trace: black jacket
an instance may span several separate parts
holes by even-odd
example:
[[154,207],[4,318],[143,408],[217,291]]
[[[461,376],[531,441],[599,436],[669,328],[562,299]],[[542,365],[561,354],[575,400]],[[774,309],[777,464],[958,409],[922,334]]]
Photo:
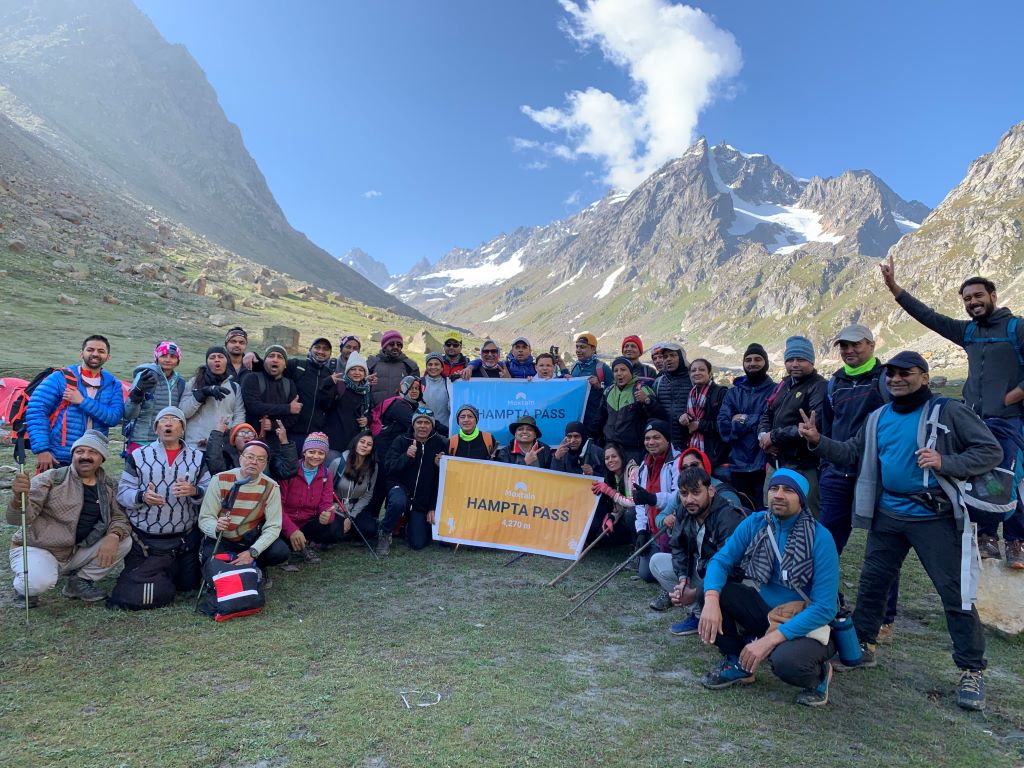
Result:
[[312,432],[323,431],[327,412],[335,397],[335,386],[331,376],[331,372],[327,364],[318,364],[308,358],[289,358],[284,375],[294,381],[302,404],[302,409],[295,419],[294,426],[290,431],[302,434],[308,434]]
[[[254,371],[242,378],[242,392],[247,422],[259,432],[261,417],[269,417],[272,422],[281,421],[287,431],[295,431],[297,418],[290,410],[289,404],[298,393],[295,382],[284,376],[278,379],[272,379],[267,373]],[[263,439],[270,445],[278,444],[273,428],[270,433],[264,435]]]
[[[414,510],[424,512],[434,509],[436,504],[439,479],[439,469],[435,462],[435,456],[444,453],[447,447],[446,441],[435,433],[431,434],[424,443],[418,443],[411,432],[398,437],[393,441],[386,456],[385,467],[388,486],[401,486],[406,492]],[[416,458],[410,458],[406,453],[411,443],[417,444]]]
[[[521,453],[515,453],[513,449],[515,441],[514,439],[507,444],[500,447],[496,453],[495,460],[500,462],[528,466],[525,461],[525,454]],[[541,447],[537,455],[537,460],[533,467],[547,469],[551,468],[551,464],[553,453],[549,446],[540,442]]]
[[[239,466],[239,453],[235,447],[228,442],[226,433],[214,429],[209,435],[204,454],[204,461],[212,476]],[[298,475],[299,465],[296,447],[290,442],[284,445],[277,444],[271,448],[266,474],[277,482]]]
[[821,431],[827,384],[821,375],[815,371],[798,382],[791,376],[786,376],[769,399],[766,409],[759,420],[758,433],[770,432],[773,443],[778,449],[777,456],[768,455],[768,461],[781,467],[806,469],[818,467],[818,455],[811,451],[805,439],[798,434],[798,426],[801,422],[800,409],[807,413],[815,411],[817,428]]
[[685,413],[689,394],[692,386],[688,371],[681,366],[673,372],[661,374],[655,381],[653,388],[659,402],[666,410],[671,433],[670,441],[677,450],[681,450],[688,445],[689,435],[678,422],[679,416]]
[[707,396],[703,418],[699,421],[698,430],[704,438],[704,451],[709,458],[713,467],[718,467],[729,462],[730,445],[722,438],[718,424],[718,416],[728,388],[719,384],[711,382]]
[[347,450],[350,442],[362,429],[355,420],[360,417],[370,417],[372,402],[369,398],[348,389],[343,382],[336,386],[336,395],[331,407],[326,414],[323,430],[328,436],[330,446],[332,450],[341,451]]
[[[673,529],[670,539],[673,567],[678,578],[687,577],[690,581],[696,576],[704,578],[707,566],[711,559],[721,548],[745,516],[742,510],[733,506],[722,496],[717,494],[712,500],[709,512],[704,522],[704,538],[698,553],[697,540],[700,526],[695,519],[680,506],[680,517]],[[743,579],[742,569],[738,567],[729,579],[739,581]]]
[[[601,424],[602,434],[606,443],[614,442],[629,450],[644,450],[644,427],[649,419],[667,419],[667,413],[665,408],[656,397],[650,398],[646,404],[635,400],[631,403],[617,410],[611,407],[609,397],[620,390],[614,383],[606,390],[602,401]],[[635,389],[638,383],[635,379],[628,385]]]
[[[586,440],[579,451],[568,450],[560,460],[552,449],[550,469],[568,473],[583,474],[583,465],[588,464],[592,467],[595,480],[603,476],[605,472],[601,449],[591,441],[588,446]],[[586,448],[585,455],[582,449]]]
[[371,356],[367,359],[368,373],[377,375],[377,384],[372,387],[371,394],[374,407],[391,396],[398,394],[398,388],[403,378],[409,375],[420,378],[420,370],[418,364],[403,353],[399,358],[393,359],[376,355]]
[[[884,379],[884,366],[876,357],[874,368],[853,378],[842,367],[835,372],[828,383],[822,423],[822,434],[841,443],[856,434],[871,412],[885,404],[890,398]],[[856,474],[856,467],[839,467],[830,465],[830,470],[849,476]]]

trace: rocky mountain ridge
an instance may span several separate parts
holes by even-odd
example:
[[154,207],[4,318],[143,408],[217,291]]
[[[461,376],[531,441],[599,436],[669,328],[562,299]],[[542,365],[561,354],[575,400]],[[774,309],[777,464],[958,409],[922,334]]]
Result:
[[354,247],[338,258],[340,262],[351,268],[381,288],[387,287],[391,282],[391,277],[387,266],[358,247]]
[[79,175],[100,181],[115,194],[127,194],[223,246],[276,270],[310,281],[354,299],[425,319],[292,229],[245,146],[238,127],[228,121],[206,76],[184,47],[167,43],[147,18],[128,0],[36,0],[0,5],[0,112],[10,120],[3,129],[26,132]]

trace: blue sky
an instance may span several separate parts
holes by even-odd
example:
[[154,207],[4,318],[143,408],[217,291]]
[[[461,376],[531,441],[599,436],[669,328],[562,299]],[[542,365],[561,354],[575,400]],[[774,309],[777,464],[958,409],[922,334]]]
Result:
[[851,168],[870,168],[904,197],[934,206],[962,178],[971,159],[992,149],[1007,128],[1024,119],[1024,85],[1017,38],[1024,25],[1024,3],[759,2],[739,0],[674,7],[665,0],[599,0],[592,6],[547,0],[507,2],[395,0],[308,0],[287,4],[272,0],[135,0],[170,42],[185,44],[206,74],[292,224],[336,256],[357,245],[399,273],[424,255],[434,262],[452,247],[473,247],[504,232],[565,217],[602,196],[612,184],[628,186],[701,135],[769,156],[798,176],[834,175]]

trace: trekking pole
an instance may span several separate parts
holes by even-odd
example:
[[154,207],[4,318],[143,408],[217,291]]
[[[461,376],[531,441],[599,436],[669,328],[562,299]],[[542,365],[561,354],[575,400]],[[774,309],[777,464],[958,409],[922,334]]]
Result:
[[[218,515],[218,520],[230,514],[237,499],[237,496],[241,487],[252,480],[246,475],[242,475],[241,478],[233,483]],[[198,610],[202,598],[206,590],[207,582],[203,577],[194,610]],[[224,531],[222,530],[218,532],[215,541],[215,545],[211,553],[210,560],[216,555],[220,545]]]
[[[21,514],[21,528],[23,592],[25,607],[25,622],[28,627],[30,605],[28,571],[27,519],[26,502],[26,495],[22,491],[20,500]],[[18,466],[18,474],[24,474],[26,457],[25,452],[25,438],[24,433],[19,433],[16,439],[14,451],[15,462]]]
[[518,554],[504,564],[503,567],[507,567],[511,565],[530,554],[529,552],[523,552]]
[[[591,550],[608,534],[607,530],[602,529],[602,531],[594,541],[581,553],[579,558],[576,560],[566,569],[546,585],[550,587],[554,586],[569,573],[572,569],[576,567]],[[621,516],[621,513],[613,518],[616,523]]]
[[348,514],[348,512],[336,493],[333,493],[334,498],[340,508],[345,512],[344,517],[352,521],[352,527],[356,529],[358,534],[376,561],[381,562],[379,557],[357,524],[355,518]]
[[648,541],[636,550],[624,561],[616,566],[595,584],[570,598],[573,601],[581,600],[562,618],[566,618],[588,601],[636,558],[655,542],[662,533],[667,530],[667,526],[661,526]]

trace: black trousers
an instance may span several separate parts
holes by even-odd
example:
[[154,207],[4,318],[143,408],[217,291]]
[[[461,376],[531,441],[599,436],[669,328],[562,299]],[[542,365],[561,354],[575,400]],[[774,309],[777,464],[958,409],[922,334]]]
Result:
[[[738,493],[742,494],[741,499],[745,507],[756,511],[764,508],[764,485],[766,473],[764,469],[754,471],[744,472],[733,470],[731,474],[731,483]],[[748,502],[754,506],[747,507]]]
[[899,574],[900,568],[909,550],[913,548],[938,593],[943,605],[949,634],[953,644],[953,660],[960,669],[980,670],[985,668],[985,639],[976,609],[963,610],[961,600],[960,560],[961,542],[955,520],[951,517],[916,520],[898,519],[877,510],[868,534],[865,557],[860,579],[857,601],[853,616],[854,625],[860,640],[874,643],[883,620],[888,595]]
[[[335,515],[332,521],[328,525],[321,524],[317,516],[306,522],[300,529],[308,541],[324,544],[332,544],[343,540],[345,536],[344,531],[344,519],[339,515]],[[290,546],[286,536],[282,533],[282,539]]]
[[[255,562],[262,568],[283,564],[289,560],[290,548],[282,539],[278,538],[264,551],[260,555]],[[248,550],[252,545],[241,542],[231,542],[222,538],[217,549],[218,553],[225,552],[237,554]],[[209,537],[204,537],[201,550],[201,559],[203,563],[212,556],[216,540]]]
[[[718,648],[725,655],[738,656],[746,643],[743,635],[764,636],[767,632],[769,607],[755,588],[736,582],[727,582],[720,594],[720,605],[723,617],[722,634],[715,641]],[[831,638],[826,646],[811,638],[802,637],[784,642],[775,648],[769,658],[774,672],[783,682],[805,689],[814,688],[821,681],[823,665],[835,652],[834,642]]]
[[380,527],[381,531],[392,532],[403,514],[407,514],[407,521],[405,531],[406,540],[411,550],[419,550],[425,548],[432,540],[431,526],[427,521],[427,511],[417,509],[409,500],[405,489],[401,486],[395,485],[387,493],[386,513]]
[[202,533],[197,526],[186,533],[157,536],[134,530],[135,540],[124,562],[124,572],[132,571],[145,561],[147,554],[168,554],[174,557],[170,575],[177,591],[182,592],[197,590],[201,583],[199,549]]

